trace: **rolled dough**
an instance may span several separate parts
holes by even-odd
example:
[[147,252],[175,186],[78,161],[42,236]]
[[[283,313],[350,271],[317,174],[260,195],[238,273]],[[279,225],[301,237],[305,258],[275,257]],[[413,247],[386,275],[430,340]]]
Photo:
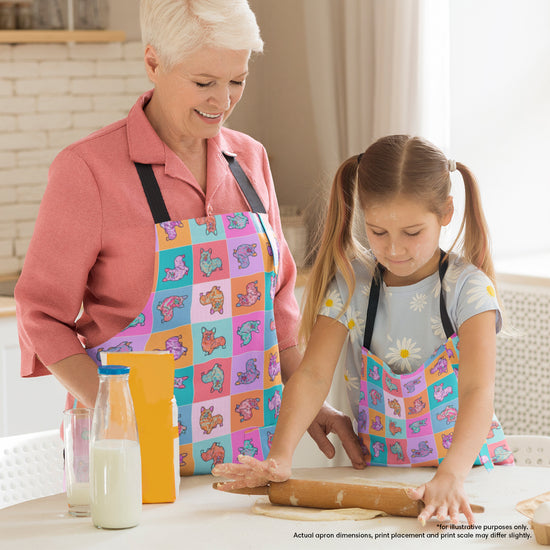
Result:
[[253,505],[251,510],[253,514],[296,521],[333,521],[356,520],[354,521],[368,520],[378,516],[383,516],[388,515],[381,511],[358,508],[335,509],[327,510],[311,508],[288,506],[275,505],[270,503],[268,499],[260,499]]

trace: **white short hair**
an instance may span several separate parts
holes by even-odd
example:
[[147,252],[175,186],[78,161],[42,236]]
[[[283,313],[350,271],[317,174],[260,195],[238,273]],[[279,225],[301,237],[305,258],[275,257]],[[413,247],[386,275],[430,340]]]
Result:
[[248,50],[252,52],[263,52],[263,43],[254,13],[250,8],[247,0],[141,0],[140,9],[140,19],[143,47],[150,45],[154,47],[164,65],[169,69],[180,62],[188,55],[205,46],[216,47],[234,50]]

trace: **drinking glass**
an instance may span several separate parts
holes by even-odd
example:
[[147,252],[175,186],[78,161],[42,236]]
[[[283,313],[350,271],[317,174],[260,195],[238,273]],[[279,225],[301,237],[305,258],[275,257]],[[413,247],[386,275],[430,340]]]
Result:
[[89,447],[93,413],[93,409],[82,408],[64,410],[64,433],[65,479],[68,505],[70,515],[78,517],[90,516],[89,458]]

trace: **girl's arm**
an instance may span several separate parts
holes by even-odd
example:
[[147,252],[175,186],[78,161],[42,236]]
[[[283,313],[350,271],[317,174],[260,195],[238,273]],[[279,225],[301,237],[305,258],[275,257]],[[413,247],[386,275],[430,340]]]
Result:
[[453,523],[458,523],[460,512],[465,515],[470,525],[475,522],[464,488],[464,482],[488,434],[493,414],[493,397],[496,355],[495,311],[487,311],[468,318],[458,330],[460,355],[458,379],[459,409],[453,435],[453,441],[445,459],[441,462],[432,481],[408,493],[412,498],[423,499],[425,506],[418,519],[423,523],[434,515],[438,520],[445,520],[448,515]]
[[[336,450],[327,435],[333,433],[337,435],[354,468],[361,469],[365,467],[364,456],[360,446],[351,420],[347,415],[329,405],[326,401],[309,427],[307,431],[322,452],[330,459],[334,457]],[[292,347],[280,352],[281,373],[284,385],[301,364],[302,356],[297,347]]]
[[324,316],[318,316],[302,361],[299,367],[290,378],[284,389],[280,412],[268,459],[262,462],[250,457],[240,457],[241,464],[219,464],[212,471],[213,475],[229,477],[236,481],[226,483],[223,487],[228,490],[243,487],[252,487],[264,485],[271,481],[284,481],[290,477],[293,454],[301,438],[321,408],[331,386],[336,365],[348,331],[344,325],[334,319]]

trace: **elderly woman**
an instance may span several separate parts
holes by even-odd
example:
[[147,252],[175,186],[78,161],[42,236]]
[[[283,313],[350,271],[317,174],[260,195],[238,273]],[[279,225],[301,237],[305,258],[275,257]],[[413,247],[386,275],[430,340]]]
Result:
[[[94,406],[98,385],[97,367],[101,350],[168,350],[174,354],[176,366],[175,393],[179,408],[181,465],[184,474],[209,472],[213,462],[236,460],[242,452],[261,457],[267,455],[281,400],[281,379],[286,380],[300,363],[295,338],[299,311],[293,292],[296,268],[283,235],[269,163],[263,146],[251,138],[223,126],[243,94],[251,52],[261,52],[263,45],[254,15],[245,0],[141,0],[141,17],[145,67],[154,89],[141,96],[125,118],[67,147],[54,160],[25,265],[16,289],[23,376],[38,376],[53,373],[69,391],[67,406]],[[362,456],[348,418],[326,405],[309,431],[328,457],[335,452],[325,435],[331,431],[338,433],[355,465],[362,467]]]

